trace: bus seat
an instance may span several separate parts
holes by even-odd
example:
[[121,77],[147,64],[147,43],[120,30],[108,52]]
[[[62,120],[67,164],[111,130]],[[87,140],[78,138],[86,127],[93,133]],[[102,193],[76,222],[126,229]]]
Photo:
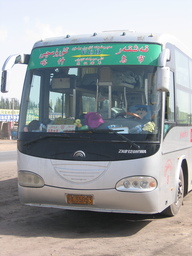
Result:
[[146,120],[151,120],[151,111],[150,106],[146,105],[142,105],[138,104],[139,105],[132,106],[129,108],[129,112],[134,113],[135,113],[140,110],[141,111],[143,110],[147,112],[146,115],[141,119]]

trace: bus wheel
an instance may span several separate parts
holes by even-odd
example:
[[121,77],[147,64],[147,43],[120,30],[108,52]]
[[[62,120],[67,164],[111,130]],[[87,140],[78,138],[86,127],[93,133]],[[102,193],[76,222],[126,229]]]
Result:
[[181,167],[180,172],[180,174],[178,182],[177,193],[177,198],[176,202],[171,205],[162,212],[163,215],[171,217],[171,216],[175,216],[177,214],[183,203],[184,193],[184,180],[183,171]]

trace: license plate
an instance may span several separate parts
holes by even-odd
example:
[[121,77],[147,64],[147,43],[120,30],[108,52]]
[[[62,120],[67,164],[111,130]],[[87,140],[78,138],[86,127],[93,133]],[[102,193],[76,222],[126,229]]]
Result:
[[74,204],[89,205],[93,205],[93,196],[89,195],[79,195],[71,194],[67,194],[67,203],[70,204]]

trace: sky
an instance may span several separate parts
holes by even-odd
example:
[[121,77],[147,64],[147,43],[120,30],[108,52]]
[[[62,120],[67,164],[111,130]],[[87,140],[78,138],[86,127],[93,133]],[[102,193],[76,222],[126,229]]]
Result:
[[[161,33],[168,33],[175,36],[190,49],[192,46],[192,0],[69,0],[5,0],[0,0],[0,67],[2,68],[4,62],[8,56],[20,53],[30,53],[35,42],[47,37],[62,36],[80,34],[86,34],[110,30],[119,30],[130,29],[138,32]],[[8,93],[0,93],[0,98],[16,98],[20,101],[23,83],[26,69],[26,65],[15,65],[12,71],[12,75],[11,86]]]

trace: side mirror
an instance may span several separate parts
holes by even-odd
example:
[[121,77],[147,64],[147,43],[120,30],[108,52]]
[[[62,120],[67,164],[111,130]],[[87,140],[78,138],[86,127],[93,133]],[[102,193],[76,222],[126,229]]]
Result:
[[4,70],[3,72],[2,70],[1,83],[1,92],[4,93],[8,92],[9,91],[9,87],[10,81],[9,83],[10,79],[10,71],[8,70]]
[[30,55],[24,54],[17,55],[19,54],[15,55],[12,55],[7,58],[2,68],[1,85],[1,92],[4,93],[8,92],[10,81],[10,69],[16,64],[28,64]]
[[156,81],[157,83],[157,90],[160,91],[169,92],[170,80],[170,68],[168,67],[158,67],[157,70],[157,77],[156,75],[157,79]]

